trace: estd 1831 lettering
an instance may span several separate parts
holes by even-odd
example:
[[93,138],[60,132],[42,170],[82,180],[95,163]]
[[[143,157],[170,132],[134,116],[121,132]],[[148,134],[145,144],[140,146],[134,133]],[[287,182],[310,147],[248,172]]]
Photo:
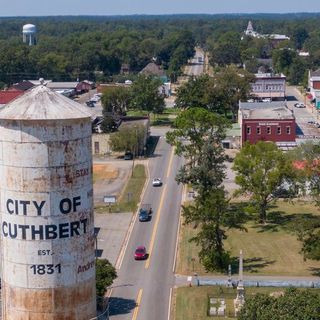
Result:
[[30,268],[33,272],[33,274],[39,275],[52,274],[56,272],[59,273],[61,273],[61,264],[54,265],[52,264],[39,264],[37,265],[31,265]]

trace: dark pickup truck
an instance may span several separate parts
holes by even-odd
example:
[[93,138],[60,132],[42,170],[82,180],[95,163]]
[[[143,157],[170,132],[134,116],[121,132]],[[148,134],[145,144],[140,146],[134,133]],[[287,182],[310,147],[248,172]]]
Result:
[[142,222],[146,222],[150,220],[151,218],[152,213],[152,209],[150,204],[144,204],[140,207],[139,212],[139,221]]

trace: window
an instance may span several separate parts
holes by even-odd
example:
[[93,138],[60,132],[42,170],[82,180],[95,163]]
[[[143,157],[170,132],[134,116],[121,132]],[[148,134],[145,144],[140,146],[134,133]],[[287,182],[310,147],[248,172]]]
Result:
[[286,133],[289,134],[290,134],[291,130],[290,126],[287,126],[286,129]]
[[271,127],[267,127],[267,134],[271,134]]
[[251,127],[247,126],[249,127],[246,127],[246,131],[249,136],[251,133]]
[[280,135],[281,133],[281,127],[277,127],[277,134]]
[[256,129],[257,134],[261,134],[261,129],[262,128],[258,127]]

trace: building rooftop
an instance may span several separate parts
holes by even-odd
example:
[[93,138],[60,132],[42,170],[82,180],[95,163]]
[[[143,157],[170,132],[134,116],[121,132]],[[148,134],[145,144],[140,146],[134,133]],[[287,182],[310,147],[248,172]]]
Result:
[[14,90],[10,91],[6,90],[7,91],[0,91],[0,105],[2,105],[6,104],[10,102],[19,96],[20,96],[25,92],[18,90]]
[[154,76],[158,76],[160,77],[165,76],[165,71],[158,65],[153,62],[151,62],[143,68],[140,72],[141,74]]
[[48,88],[56,90],[57,89],[75,89],[79,83],[80,82],[48,82],[47,85]]
[[253,108],[241,108],[242,119],[259,120],[265,119],[276,120],[288,120],[295,119],[295,117],[291,110],[289,110],[286,105],[279,106],[275,106],[271,104],[273,103],[259,103],[264,105],[263,107]]
[[22,95],[3,107],[0,111],[0,119],[21,120],[57,120],[72,119],[91,118],[91,115],[84,106],[62,95],[51,90],[44,85],[39,85],[27,91]]
[[281,73],[281,74],[265,73],[256,73],[255,76],[257,79],[261,79],[264,78],[262,79],[273,78],[284,78],[285,80],[286,76],[285,75]]
[[34,85],[34,84],[27,80],[24,80],[20,82],[13,85],[12,84],[12,88],[13,88],[17,90],[25,91],[30,89],[35,86]]

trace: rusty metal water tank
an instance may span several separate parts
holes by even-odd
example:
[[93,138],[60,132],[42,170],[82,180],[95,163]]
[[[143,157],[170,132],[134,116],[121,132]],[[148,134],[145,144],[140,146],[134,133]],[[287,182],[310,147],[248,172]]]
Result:
[[30,319],[34,320],[53,319],[87,320],[96,316],[95,281],[95,264],[92,175],[91,136],[91,118],[83,106],[49,89],[43,85],[38,85],[0,110],[0,142],[1,232],[2,244],[1,248],[2,258],[2,319],[10,320]]

